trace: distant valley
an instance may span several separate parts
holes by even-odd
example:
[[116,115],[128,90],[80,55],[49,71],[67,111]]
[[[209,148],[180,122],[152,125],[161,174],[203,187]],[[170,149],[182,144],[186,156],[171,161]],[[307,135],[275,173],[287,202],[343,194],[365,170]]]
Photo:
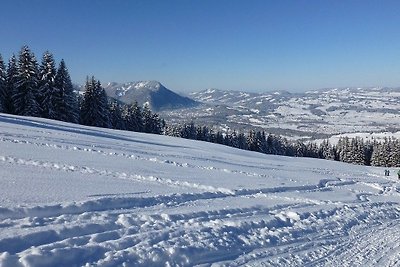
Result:
[[187,96],[182,96],[167,88],[157,81],[141,81],[126,83],[108,83],[104,87],[109,97],[116,99],[123,103],[132,103],[137,100],[140,105],[148,104],[169,123],[174,124],[194,121],[195,124],[213,126],[221,130],[232,130],[247,131],[252,128],[263,129],[267,132],[282,135],[291,138],[307,140],[324,138],[339,134],[365,132],[363,133],[395,132],[400,130],[400,88],[379,88],[375,87],[363,88],[345,88],[323,89],[299,93],[292,93],[284,91],[257,93],[212,89],[191,93]]
[[236,129],[261,128],[269,132],[302,139],[316,139],[344,133],[398,131],[400,127],[400,88],[336,88],[311,91],[303,93],[276,92],[264,93],[252,93],[233,91],[226,91],[214,89],[210,89],[190,94],[193,99],[204,104],[190,109],[163,112],[162,116],[171,121],[192,120],[200,124],[212,124],[227,128]]

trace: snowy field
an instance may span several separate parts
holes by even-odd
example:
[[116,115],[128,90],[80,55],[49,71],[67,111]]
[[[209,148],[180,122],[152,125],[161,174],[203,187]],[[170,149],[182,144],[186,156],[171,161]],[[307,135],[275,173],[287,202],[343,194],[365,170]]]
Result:
[[197,266],[400,266],[400,188],[393,168],[389,177],[382,176],[385,169],[350,165],[333,161],[265,155],[218,145],[169,137],[87,127],[58,122],[0,114],[0,266]]

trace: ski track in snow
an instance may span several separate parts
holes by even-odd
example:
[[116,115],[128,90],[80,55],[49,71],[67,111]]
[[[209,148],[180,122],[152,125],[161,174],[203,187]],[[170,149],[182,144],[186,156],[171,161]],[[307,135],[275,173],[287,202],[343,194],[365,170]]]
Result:
[[[194,165],[187,163],[180,163],[176,161],[168,160],[161,160],[156,157],[157,155],[167,157],[172,155],[160,155],[156,153],[147,153],[152,155],[155,157],[145,157],[132,154],[119,153],[115,152],[107,152],[103,150],[96,148],[91,148],[75,146],[61,145],[47,143],[33,142],[22,140],[7,138],[0,138],[0,142],[10,142],[18,144],[28,144],[45,147],[50,147],[56,149],[70,150],[77,151],[81,151],[93,153],[97,153],[101,155],[108,156],[122,157],[135,160],[152,161],[161,164],[170,164],[178,167],[187,168],[194,168],[206,170],[216,170],[224,172],[242,174],[247,176],[270,177],[264,174],[251,173],[238,170],[219,169],[213,166],[200,166]],[[144,154],[142,151],[140,153]]]
[[[215,150],[206,156],[193,155],[190,141],[184,140],[166,145],[164,150],[153,147],[157,142],[162,144],[164,137],[153,137],[142,147],[103,143],[101,138],[115,137],[129,143],[129,139],[118,132],[104,130],[98,137],[94,136],[92,145],[85,144],[84,137],[92,128],[75,128],[63,131],[69,125],[38,119],[19,119],[15,116],[0,116],[0,124],[5,125],[0,135],[0,167],[18,168],[23,167],[35,173],[50,173],[58,178],[63,176],[105,178],[113,182],[128,181],[148,187],[148,191],[134,195],[95,194],[81,201],[0,207],[0,266],[12,267],[35,266],[286,266],[400,266],[400,191],[395,179],[378,175],[382,170],[348,165],[315,166],[313,162],[291,167],[276,157],[253,161],[238,150],[225,148],[240,159],[235,162]],[[15,149],[76,153],[83,157],[99,156],[118,165],[119,159],[140,165],[151,166],[158,170],[173,168],[177,179],[165,178],[161,172],[138,173],[107,168],[99,164],[79,164],[79,159],[73,164],[57,155],[51,161],[38,156],[26,157]],[[210,184],[211,177],[225,176],[240,180],[243,185],[248,181],[271,181],[271,184],[240,186]],[[181,190],[176,193],[153,194],[152,185]],[[202,179],[186,181],[181,177],[183,171],[204,175]],[[207,144],[208,149],[220,147]],[[168,146],[181,149],[178,153]],[[275,176],[283,172],[282,177]]]

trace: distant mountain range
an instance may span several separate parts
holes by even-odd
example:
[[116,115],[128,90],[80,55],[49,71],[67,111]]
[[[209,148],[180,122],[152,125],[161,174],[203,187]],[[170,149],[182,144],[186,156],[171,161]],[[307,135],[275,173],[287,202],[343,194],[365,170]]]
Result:
[[140,105],[149,104],[152,110],[157,111],[167,110],[192,107],[198,105],[199,103],[187,97],[182,96],[166,88],[160,83],[156,81],[137,81],[139,82],[119,83],[108,83],[104,88],[108,96],[127,104],[134,103],[136,100]]
[[191,93],[188,97],[182,96],[166,88],[160,83],[156,81],[140,81],[127,83],[110,83],[104,86],[108,96],[116,99],[124,103],[132,103],[137,100],[140,105],[148,103],[153,110],[159,113],[168,122],[173,124],[193,121],[200,125],[214,126],[222,130],[232,129],[246,131],[252,128],[262,129],[267,132],[279,134],[292,138],[309,139],[323,138],[344,133],[351,133],[394,132],[400,130],[400,88],[380,88],[376,87],[360,88],[341,88],[323,89],[299,93],[292,93],[285,91],[280,91],[261,93],[212,89]]
[[371,87],[369,88],[344,88],[324,89],[299,93],[293,93],[282,91],[263,93],[255,93],[210,89],[190,94],[193,99],[204,104],[187,110],[163,112],[163,117],[172,122],[178,122],[194,120],[200,124],[214,124],[223,129],[247,129],[256,127],[270,132],[284,135],[290,137],[307,139],[322,138],[341,133],[399,131],[400,127],[400,88],[381,88]]

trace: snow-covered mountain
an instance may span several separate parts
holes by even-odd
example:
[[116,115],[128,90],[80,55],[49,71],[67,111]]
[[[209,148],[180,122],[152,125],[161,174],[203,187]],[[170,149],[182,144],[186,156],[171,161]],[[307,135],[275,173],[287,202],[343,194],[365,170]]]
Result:
[[81,266],[327,266],[398,266],[400,259],[400,187],[393,168],[390,176],[385,176],[382,168],[350,165],[332,161],[267,155],[214,144],[170,137],[89,127],[42,119],[0,114],[0,266],[12,267]]
[[235,129],[258,127],[273,133],[283,134],[287,136],[315,138],[320,138],[335,134],[361,132],[372,132],[395,131],[400,130],[400,88],[336,88],[312,91],[301,93],[291,93],[283,91],[264,93],[252,93],[233,91],[226,91],[214,89],[210,89],[190,94],[192,98],[204,104],[184,112],[167,112],[162,115],[172,121],[193,120],[203,123],[221,125]]
[[136,101],[141,105],[148,103],[153,110],[156,111],[171,109],[192,107],[197,104],[195,101],[187,97],[182,96],[166,88],[160,83],[156,81],[137,81],[139,82],[119,83],[108,83],[104,87],[108,96],[116,99],[124,103],[132,103]]

